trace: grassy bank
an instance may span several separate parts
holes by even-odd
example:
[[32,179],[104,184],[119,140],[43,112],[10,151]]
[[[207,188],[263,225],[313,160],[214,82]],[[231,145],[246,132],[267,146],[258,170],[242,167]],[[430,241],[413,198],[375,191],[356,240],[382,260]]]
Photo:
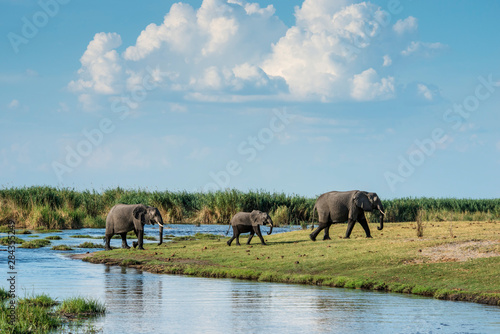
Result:
[[360,226],[356,226],[350,240],[340,239],[347,225],[334,225],[331,229],[332,240],[312,242],[308,237],[309,231],[299,231],[267,236],[268,246],[263,246],[254,238],[250,246],[245,245],[246,238],[242,239],[242,246],[226,246],[227,238],[217,237],[175,241],[159,246],[152,244],[145,245],[145,251],[119,249],[105,252],[101,251],[85,259],[90,262],[138,267],[151,272],[227,278],[237,278],[264,281],[322,285],[335,287],[358,288],[423,295],[441,299],[467,301],[496,305],[500,305],[500,222],[435,222],[423,224],[422,238],[417,237],[417,223],[397,223],[389,225],[382,231],[373,231],[374,239],[366,239]]
[[[80,333],[95,333],[97,332],[92,325],[81,323],[84,319],[105,313],[105,306],[97,300],[90,298],[75,297],[65,300],[61,303],[44,294],[18,299],[15,300],[15,313],[10,308],[10,298],[8,292],[4,289],[0,287],[0,332],[8,334],[11,333],[26,333],[41,334],[56,330],[60,333],[71,333],[76,331]],[[15,314],[13,323],[10,316]]]
[[[245,192],[230,190],[207,193],[190,193],[183,191],[176,192],[164,191],[126,190],[121,188],[109,189],[101,192],[91,191],[78,191],[66,188],[38,187],[0,189],[0,230],[9,231],[5,225],[9,219],[16,221],[16,228],[29,228],[62,229],[88,227],[104,227],[106,216],[112,206],[119,203],[132,204],[142,203],[160,208],[159,209],[166,223],[199,223],[206,224],[213,223],[226,224],[237,211],[250,211],[254,209],[269,212],[274,222],[279,225],[298,224],[310,221],[315,198],[308,198],[294,194],[274,193],[263,191],[253,191]],[[500,218],[500,199],[460,199],[402,198],[404,199],[383,200],[387,222],[396,222],[415,221],[418,215],[425,220],[448,221],[458,220],[477,221],[486,221]]]

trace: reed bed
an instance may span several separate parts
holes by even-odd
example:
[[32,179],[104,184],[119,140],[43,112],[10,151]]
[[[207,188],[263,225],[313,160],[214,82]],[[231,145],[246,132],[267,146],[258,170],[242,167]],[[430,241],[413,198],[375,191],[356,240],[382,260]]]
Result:
[[[144,189],[130,190],[119,188],[109,189],[99,192],[94,190],[78,191],[73,189],[36,186],[32,187],[0,189],[0,225],[6,225],[9,220],[14,220],[17,228],[40,229],[66,229],[88,227],[104,227],[106,216],[112,206],[119,203],[130,204],[140,203],[158,207],[166,223],[227,224],[237,211],[250,211],[255,209],[268,212],[277,225],[300,224],[304,226],[311,221],[315,198],[309,198],[295,194],[273,193],[263,190],[244,192],[233,189],[208,193],[179,191],[149,191]],[[385,222],[400,222],[415,221],[420,213],[422,221],[484,221],[500,219],[500,199],[415,198],[382,200],[386,213]],[[378,220],[378,214],[368,214],[368,219]]]

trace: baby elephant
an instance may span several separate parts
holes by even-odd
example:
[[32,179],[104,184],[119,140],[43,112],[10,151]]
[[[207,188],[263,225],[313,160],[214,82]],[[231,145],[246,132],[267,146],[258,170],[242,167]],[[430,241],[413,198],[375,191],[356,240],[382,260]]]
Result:
[[270,224],[271,227],[268,235],[272,234],[273,223],[268,213],[256,210],[249,213],[245,212],[240,212],[234,215],[235,216],[231,219],[231,223],[233,230],[233,235],[231,239],[227,243],[230,247],[232,242],[236,238],[236,245],[240,246],[239,239],[239,234],[244,233],[250,232],[250,235],[246,244],[250,244],[250,242],[255,233],[258,235],[263,245],[266,245],[262,236],[260,229],[260,225]]

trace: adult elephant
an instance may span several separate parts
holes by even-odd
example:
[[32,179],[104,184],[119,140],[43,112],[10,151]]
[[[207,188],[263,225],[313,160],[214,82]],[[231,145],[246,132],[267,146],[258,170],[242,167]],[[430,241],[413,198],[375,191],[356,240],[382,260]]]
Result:
[[126,249],[130,248],[127,244],[126,237],[128,232],[133,230],[138,238],[137,242],[133,242],[134,248],[139,245],[139,249],[143,249],[144,224],[158,224],[160,227],[160,240],[158,245],[161,245],[163,241],[163,221],[160,213],[157,208],[140,204],[132,205],[122,204],[118,204],[113,206],[107,216],[106,222],[105,241],[105,250],[111,250],[110,241],[114,234],[118,234],[121,235],[122,241],[122,248]]
[[377,193],[354,190],[344,192],[334,191],[323,194],[319,196],[313,209],[313,218],[315,209],[318,213],[319,226],[310,235],[311,240],[315,241],[318,234],[324,229],[324,240],[330,240],[329,229],[332,224],[337,223],[343,223],[347,221],[348,224],[346,234],[344,238],[348,239],[357,220],[364,229],[367,238],[371,238],[370,230],[364,212],[366,211],[370,212],[377,209],[381,214],[379,230],[383,229],[384,210],[380,199]]
[[271,218],[268,213],[257,210],[253,210],[252,212],[240,212],[235,214],[231,220],[231,225],[233,229],[233,235],[231,239],[227,241],[227,245],[230,247],[233,240],[236,239],[236,245],[240,246],[239,239],[239,234],[244,233],[251,232],[246,244],[249,244],[254,235],[257,234],[261,241],[262,245],[266,245],[261,233],[260,229],[260,225],[270,224],[271,227],[268,233],[269,236],[272,232],[273,228],[273,223]]

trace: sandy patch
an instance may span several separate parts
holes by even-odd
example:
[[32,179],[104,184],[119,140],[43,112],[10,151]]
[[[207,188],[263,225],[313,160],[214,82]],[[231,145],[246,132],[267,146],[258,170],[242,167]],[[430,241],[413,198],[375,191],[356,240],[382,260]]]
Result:
[[428,258],[432,262],[459,262],[466,261],[471,259],[493,257],[500,256],[500,241],[467,241],[465,242],[448,244],[422,249],[421,255]]
[[78,254],[70,255],[69,257],[73,259],[83,259],[89,257],[90,257],[94,254],[92,253],[87,252],[87,253],[82,254]]

